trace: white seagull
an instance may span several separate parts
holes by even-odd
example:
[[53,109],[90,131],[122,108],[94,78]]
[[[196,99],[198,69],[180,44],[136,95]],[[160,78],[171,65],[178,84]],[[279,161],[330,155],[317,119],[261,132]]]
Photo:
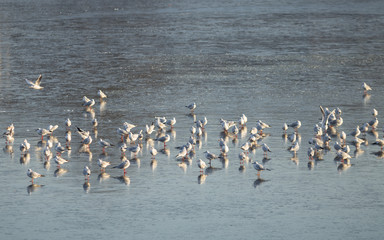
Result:
[[38,78],[35,82],[30,81],[30,80],[26,79],[24,80],[28,83],[26,84],[29,84],[29,87],[35,89],[42,89],[45,87],[40,86],[42,77],[41,73]]
[[88,166],[85,166],[83,170],[83,174],[85,177],[85,179],[89,181],[89,178],[91,174],[91,171]]
[[32,169],[28,169],[27,174],[27,176],[31,178],[32,179],[31,181],[33,185],[33,181],[35,178],[44,177],[46,176],[41,174],[40,174],[31,170]]
[[263,143],[262,148],[263,152],[264,150],[264,155],[267,155],[267,152],[271,152],[271,151],[267,144]]
[[69,162],[69,161],[65,159],[60,156],[55,156],[54,161],[57,165],[57,168],[60,168],[60,164],[61,165],[65,163]]
[[113,168],[117,168],[125,170],[124,171],[124,177],[126,173],[126,167],[127,169],[130,165],[130,161],[127,159],[118,165],[113,167]]
[[199,169],[200,167],[200,171],[202,174],[203,171],[207,166],[205,162],[203,160],[199,159],[198,164],[197,162]]
[[266,170],[271,171],[270,169],[266,168],[261,164],[256,161],[257,162],[254,162],[252,163],[254,168],[255,168],[256,171],[257,169],[257,175],[260,175],[260,171],[262,171]]
[[190,109],[191,112],[195,111],[193,110],[196,109],[196,103],[194,102],[190,104],[184,107],[188,107],[186,108]]
[[104,98],[107,98],[107,96],[102,90],[98,90],[98,93],[97,94],[102,101]]
[[363,81],[362,87],[364,91],[364,93],[367,93],[367,91],[371,91],[372,89],[369,85],[364,82]]
[[112,144],[100,138],[98,144],[99,142],[99,144],[102,148],[103,153],[105,153],[105,148],[108,147],[113,146]]
[[107,161],[103,161],[102,159],[98,159],[98,165],[101,169],[101,171],[105,171],[105,169],[108,165],[109,167],[111,163]]
[[171,135],[167,134],[165,136],[155,139],[157,141],[163,142],[164,144],[164,149],[166,147],[166,143],[170,141],[170,136]]

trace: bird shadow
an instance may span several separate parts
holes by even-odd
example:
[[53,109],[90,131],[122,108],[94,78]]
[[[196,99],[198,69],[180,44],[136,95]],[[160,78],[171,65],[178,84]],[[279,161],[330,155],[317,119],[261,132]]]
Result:
[[57,168],[54,172],[54,177],[60,177],[67,173],[68,171],[68,169],[63,168],[59,167],[61,168]]
[[222,170],[222,168],[216,168],[211,166],[205,169],[205,174],[208,175],[213,174],[215,171]]
[[256,188],[260,186],[262,184],[268,181],[269,181],[271,180],[266,180],[262,178],[259,176],[257,178],[253,183],[253,187]]
[[130,185],[130,178],[128,176],[124,175],[118,177],[114,177],[112,178],[116,179],[120,181],[120,183],[127,185],[127,186]]

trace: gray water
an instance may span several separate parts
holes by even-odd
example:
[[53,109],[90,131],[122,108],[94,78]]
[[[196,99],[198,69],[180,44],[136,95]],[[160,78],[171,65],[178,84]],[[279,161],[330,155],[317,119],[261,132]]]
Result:
[[[1,239],[93,239],[122,237],[136,239],[255,239],[382,239],[384,214],[383,159],[374,155],[381,148],[370,144],[376,139],[368,133],[368,143],[358,155],[351,151],[353,167],[345,171],[337,172],[336,151],[331,147],[310,171],[307,166],[308,141],[313,135],[313,127],[321,118],[320,105],[332,109],[338,107],[343,111],[344,124],[337,130],[349,133],[357,126],[371,120],[371,110],[377,108],[381,122],[383,96],[384,5],[382,1],[217,1],[54,1],[2,0],[0,4],[0,128],[5,129],[12,122],[15,126],[15,139],[12,145],[0,144],[4,151],[0,156],[1,211],[0,229]],[[99,178],[98,158],[102,157],[117,165],[121,161],[118,147],[107,148],[105,157],[95,138],[91,146],[91,154],[79,152],[80,142],[75,126],[92,131],[92,114],[84,111],[80,101],[84,95],[95,99],[94,116],[99,122],[97,136],[118,145],[120,140],[115,131],[126,121],[137,125],[136,133],[157,116],[175,117],[177,121],[166,151],[157,155],[157,168],[152,168],[148,149],[150,142],[143,142],[143,150],[127,170],[128,183],[123,181],[122,170],[107,168],[108,178]],[[59,124],[54,135],[63,145],[65,133],[64,120],[69,117],[72,121],[72,149],[62,155],[71,161],[63,166],[64,173],[57,176],[55,163],[51,160],[51,166],[45,168],[36,128]],[[239,171],[240,146],[249,138],[249,131],[259,119],[272,125],[262,142],[268,144],[272,151],[263,165],[273,170],[261,173],[260,179],[250,163],[245,164],[245,171]],[[238,120],[242,113],[248,116],[247,130],[238,139],[226,138],[230,149],[227,163],[216,159],[211,163],[216,171],[208,172],[202,182],[196,160],[205,159],[204,150],[219,154],[218,140],[222,135],[219,119]],[[185,106],[194,101],[198,104],[194,114],[197,120],[207,117],[208,125],[190,165],[184,170],[178,166],[176,147],[187,143],[194,120]],[[291,144],[282,138],[281,125],[301,119],[301,147],[295,159],[286,149]],[[19,145],[26,138],[32,145],[28,161],[21,157]],[[39,74],[43,75],[42,90],[29,89],[24,79],[35,80]],[[28,167],[47,176],[31,184],[26,172]],[[89,184],[84,186],[83,165],[89,165],[92,171]],[[263,152],[259,148],[249,154],[253,161],[263,162]],[[363,97],[361,82],[366,82],[374,88],[370,95]],[[101,105],[96,94],[100,88],[109,96],[105,103]],[[380,121],[378,131],[379,137],[383,137],[383,125]],[[162,143],[153,142],[156,149],[162,149]],[[331,146],[338,138],[332,137]]]

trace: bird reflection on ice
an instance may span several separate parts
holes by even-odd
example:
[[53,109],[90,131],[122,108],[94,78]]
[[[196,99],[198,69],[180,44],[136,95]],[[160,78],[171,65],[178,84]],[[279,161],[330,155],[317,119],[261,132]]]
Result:
[[57,168],[54,172],[54,177],[60,177],[67,173],[68,171],[68,169],[61,168]]
[[200,174],[198,177],[198,184],[204,184],[207,176],[206,174]]
[[105,172],[101,172],[98,176],[98,179],[99,183],[100,183],[110,178],[110,174],[109,174]]
[[128,176],[124,175],[117,177],[113,177],[118,180],[122,183],[128,186],[129,184],[130,186],[130,178]]
[[89,193],[91,187],[91,183],[90,185],[89,181],[85,181],[83,185],[83,189],[85,193]]
[[28,195],[32,195],[30,194],[34,192],[38,189],[39,189],[45,185],[33,184],[32,184],[27,187],[27,191]]

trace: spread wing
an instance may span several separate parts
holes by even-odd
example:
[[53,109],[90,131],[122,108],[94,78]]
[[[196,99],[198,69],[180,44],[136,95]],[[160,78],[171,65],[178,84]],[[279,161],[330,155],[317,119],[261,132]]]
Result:
[[40,85],[42,77],[41,73],[35,83],[36,85]]

